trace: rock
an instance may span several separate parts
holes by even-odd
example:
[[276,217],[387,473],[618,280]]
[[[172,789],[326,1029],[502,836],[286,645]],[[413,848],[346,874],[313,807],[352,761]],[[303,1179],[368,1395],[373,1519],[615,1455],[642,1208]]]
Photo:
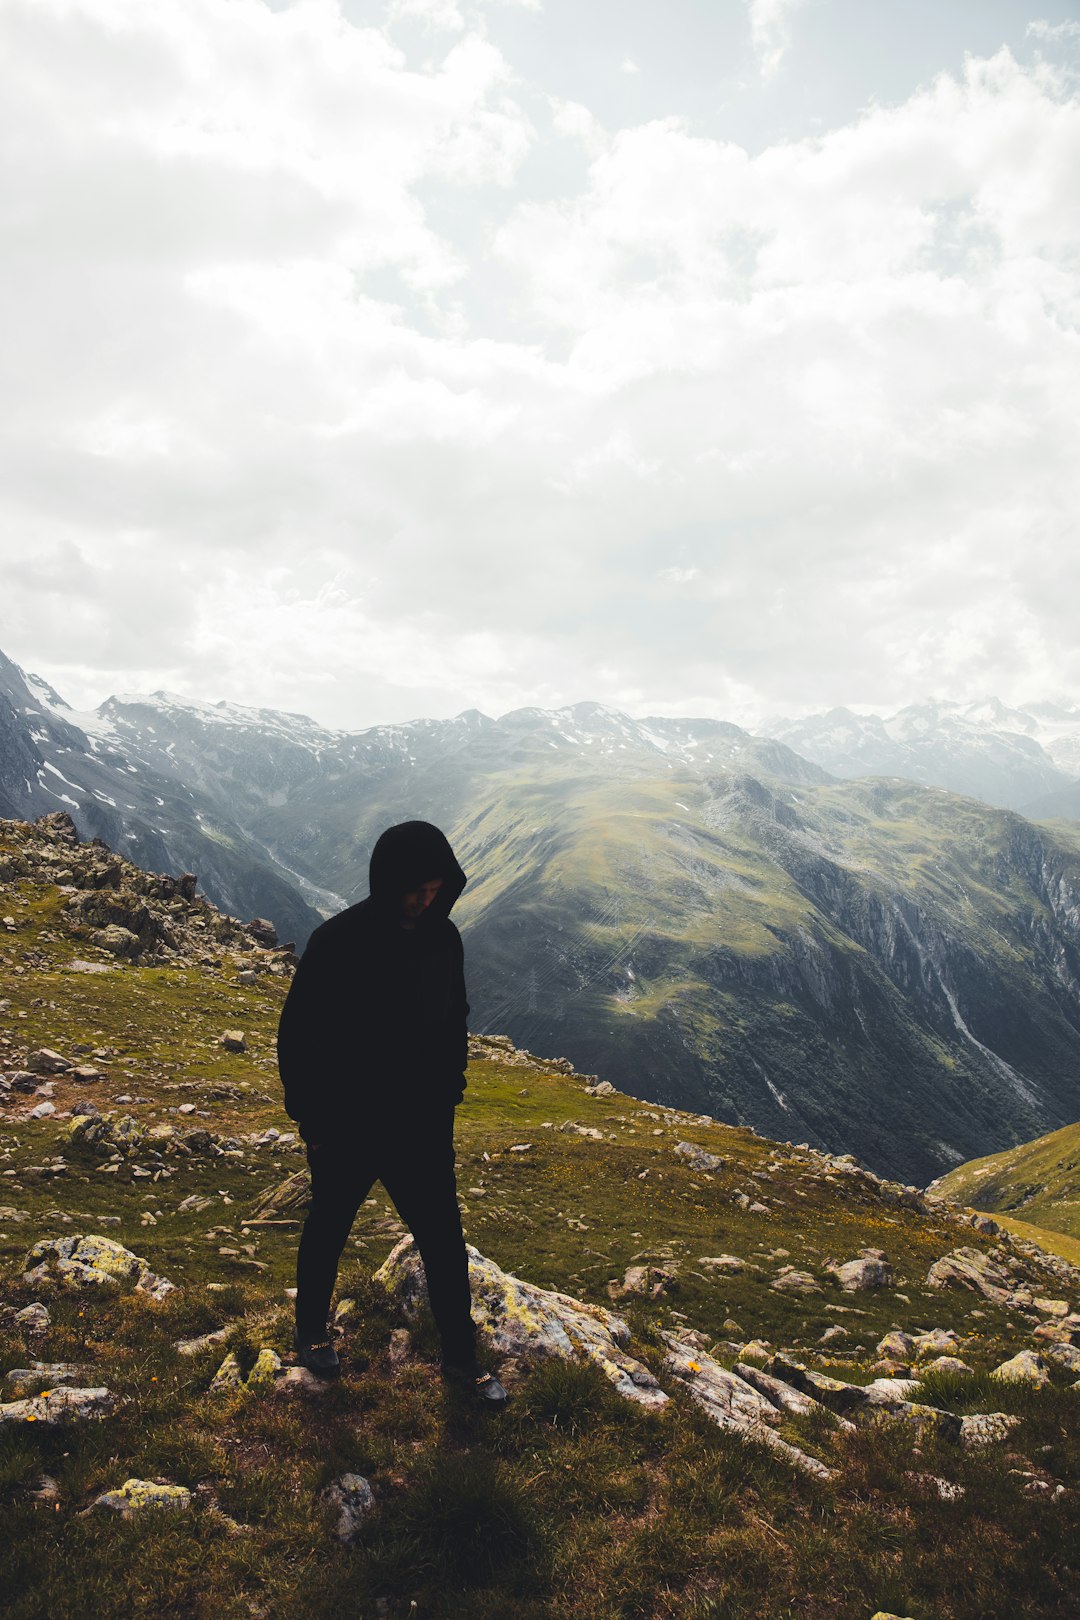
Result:
[[915,1342],[912,1336],[900,1330],[892,1330],[881,1339],[876,1347],[876,1352],[879,1356],[888,1357],[900,1362],[906,1362],[912,1359],[915,1351]]
[[277,931],[271,921],[263,918],[254,918],[247,925],[247,930],[260,946],[273,949],[278,943]]
[[187,1357],[195,1356],[207,1349],[216,1347],[224,1342],[229,1336],[231,1328],[225,1327],[194,1338],[174,1342],[173,1348],[180,1354]]
[[817,1400],[831,1411],[855,1419],[871,1420],[883,1417],[896,1418],[933,1432],[948,1440],[960,1439],[960,1419],[954,1415],[923,1404],[909,1401],[906,1397],[917,1388],[914,1380],[879,1380],[868,1386],[853,1385],[808,1368],[782,1355],[775,1355],[767,1365],[766,1372]]
[[898,1616],[890,1611],[877,1611],[871,1618],[871,1620],[911,1620],[911,1617]]
[[626,1270],[622,1283],[614,1282],[608,1284],[609,1295],[614,1300],[630,1294],[643,1294],[655,1299],[678,1289],[678,1278],[673,1270],[647,1265],[631,1265]]
[[232,1393],[243,1387],[243,1377],[239,1361],[235,1353],[230,1352],[218,1368],[209,1386],[209,1394]]
[[847,1338],[849,1334],[847,1329],[838,1325],[832,1325],[824,1330],[819,1341],[823,1345],[829,1345]]
[[971,1224],[974,1229],[987,1235],[998,1236],[1001,1230],[998,1224],[989,1217],[982,1214],[974,1214],[971,1219]]
[[771,1288],[777,1291],[802,1295],[818,1294],[823,1291],[820,1285],[810,1273],[791,1266],[784,1266],[777,1274],[770,1284]]
[[142,942],[138,934],[119,924],[112,923],[94,931],[91,936],[94,945],[116,956],[134,959],[138,957],[142,950]]
[[31,1054],[26,1061],[28,1070],[35,1074],[58,1074],[67,1071],[71,1066],[69,1062],[53,1049],[43,1048]]
[[600,1130],[594,1127],[582,1125],[572,1121],[566,1120],[560,1128],[561,1132],[574,1134],[594,1140],[603,1140],[603,1134]]
[[961,1443],[965,1448],[997,1442],[1005,1439],[1021,1422],[1020,1417],[1002,1413],[969,1414],[961,1419]]
[[25,1260],[24,1281],[39,1282],[55,1279],[64,1284],[74,1286],[91,1286],[109,1283],[128,1285],[158,1301],[174,1291],[176,1285],[150,1271],[146,1261],[114,1241],[98,1235],[43,1239],[32,1248]]
[[50,1425],[87,1420],[108,1415],[115,1407],[116,1399],[106,1387],[88,1388],[61,1386],[29,1398],[0,1404],[0,1424],[32,1422],[43,1422]]
[[975,1292],[997,1304],[1006,1304],[1011,1292],[1009,1275],[1002,1266],[981,1251],[973,1248],[961,1247],[945,1255],[931,1265],[926,1280],[928,1285],[935,1288],[956,1287]]
[[669,1349],[667,1369],[718,1426],[764,1444],[802,1471],[823,1479],[832,1477],[832,1469],[774,1434],[774,1426],[781,1420],[777,1409],[751,1385],[735,1373],[729,1372],[703,1351],[681,1342],[675,1334],[663,1332],[661,1337]]
[[12,1399],[30,1397],[63,1384],[74,1384],[86,1374],[86,1369],[76,1364],[35,1362],[30,1368],[11,1369],[3,1378],[3,1388],[5,1396]]
[[245,1386],[251,1393],[260,1393],[272,1388],[282,1370],[282,1360],[272,1348],[264,1347],[259,1352],[255,1362],[245,1379]]
[[970,1366],[958,1357],[942,1355],[927,1363],[924,1370],[932,1372],[944,1372],[962,1374],[971,1374],[973,1370]]
[[[497,1353],[525,1362],[548,1358],[585,1359],[599,1368],[622,1396],[654,1409],[665,1407],[669,1399],[647,1368],[626,1351],[631,1336],[626,1323],[607,1310],[521,1280],[504,1271],[469,1244],[467,1248],[474,1317],[483,1340]],[[411,1236],[402,1239],[375,1274],[375,1280],[397,1299],[408,1316],[414,1317],[429,1306],[422,1263]]]
[[389,1364],[395,1368],[400,1367],[408,1358],[411,1353],[412,1345],[411,1335],[407,1329],[397,1328],[391,1331],[388,1353]]
[[585,1087],[585,1094],[596,1097],[606,1097],[615,1094],[615,1087],[609,1082],[605,1080]]
[[311,1193],[309,1172],[305,1168],[288,1177],[264,1195],[252,1211],[252,1219],[259,1220],[291,1214],[306,1207],[310,1200]]
[[136,1156],[146,1147],[147,1132],[140,1122],[130,1115],[123,1115],[118,1119],[103,1115],[91,1105],[85,1103],[78,1106],[66,1129],[67,1145],[75,1150],[92,1153],[99,1157],[106,1157],[117,1151],[125,1158]]
[[305,1367],[296,1366],[289,1369],[273,1381],[272,1392],[277,1396],[299,1393],[317,1396],[325,1395],[334,1384],[336,1380],[320,1378]]
[[1061,1344],[1053,1343],[1045,1346],[1042,1353],[1049,1360],[1071,1372],[1080,1372],[1080,1349],[1070,1344]]
[[53,1102],[46,1100],[33,1108],[29,1113],[27,1117],[33,1119],[38,1119],[48,1117],[56,1113],[56,1107]]
[[949,1353],[959,1342],[959,1337],[953,1329],[935,1329],[912,1336],[917,1359],[931,1354]]
[[862,1249],[857,1258],[841,1263],[831,1263],[824,1268],[834,1274],[845,1291],[859,1291],[893,1286],[893,1273],[892,1268],[884,1251],[877,1249]]
[[364,1522],[375,1509],[376,1501],[370,1484],[363,1476],[347,1472],[328,1484],[318,1498],[323,1505],[333,1511],[335,1518],[332,1534],[345,1545],[353,1545],[358,1538]]
[[146,1510],[184,1511],[192,1506],[192,1491],[180,1485],[131,1478],[116,1490],[101,1493],[91,1505],[91,1509],[105,1509],[118,1512],[126,1519]]
[[[765,1372],[760,1368],[742,1361],[736,1361],[733,1371],[762,1395],[778,1410],[798,1416],[807,1416],[827,1410],[818,1401]],[[837,1417],[835,1421],[840,1427],[851,1430],[855,1427],[847,1419]]]
[[1035,1297],[1033,1303],[1035,1309],[1045,1316],[1063,1318],[1069,1316],[1069,1305],[1066,1300]]
[[735,1274],[746,1271],[747,1267],[745,1260],[737,1256],[729,1254],[723,1254],[718,1256],[704,1257],[698,1257],[697,1264],[709,1268],[724,1272]]
[[13,1318],[14,1323],[19,1325],[27,1333],[34,1336],[44,1335],[48,1330],[51,1323],[50,1314],[45,1305],[39,1302],[33,1303],[15,1312]]
[[225,1030],[222,1036],[220,1044],[227,1051],[235,1053],[246,1053],[247,1049],[246,1036],[241,1030]]
[[739,1351],[740,1359],[744,1361],[759,1360],[764,1362],[770,1360],[773,1354],[773,1347],[766,1341],[755,1339],[744,1344]]
[[673,1151],[687,1160],[691,1167],[701,1172],[713,1172],[724,1168],[726,1161],[722,1158],[697,1145],[688,1142],[680,1141],[675,1144]]
[[1050,1380],[1045,1361],[1042,1356],[1030,1350],[1023,1350],[993,1370],[992,1376],[1007,1381],[1028,1383],[1040,1387],[1048,1384]]

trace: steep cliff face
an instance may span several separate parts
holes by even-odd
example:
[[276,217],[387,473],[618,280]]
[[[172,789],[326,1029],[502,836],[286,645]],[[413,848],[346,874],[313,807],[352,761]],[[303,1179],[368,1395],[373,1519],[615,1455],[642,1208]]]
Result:
[[0,654],[0,815],[30,819],[59,810],[70,814],[83,838],[101,838],[144,868],[156,871],[195,870],[208,896],[232,915],[270,917],[284,937],[303,942],[321,916],[218,800],[198,793],[181,777],[166,750],[159,750],[160,765],[122,737],[99,715],[84,717],[89,731],[74,721],[59,695]]

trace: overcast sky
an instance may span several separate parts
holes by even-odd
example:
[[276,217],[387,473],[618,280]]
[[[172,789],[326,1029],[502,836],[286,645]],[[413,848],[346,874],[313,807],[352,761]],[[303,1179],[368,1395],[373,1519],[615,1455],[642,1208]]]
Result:
[[843,703],[892,708],[921,697],[1080,695],[1080,2],[1038,0],[389,0],[0,0],[0,299],[0,648],[84,708],[113,692],[158,689],[304,711],[333,726],[593,699],[632,711],[752,719]]

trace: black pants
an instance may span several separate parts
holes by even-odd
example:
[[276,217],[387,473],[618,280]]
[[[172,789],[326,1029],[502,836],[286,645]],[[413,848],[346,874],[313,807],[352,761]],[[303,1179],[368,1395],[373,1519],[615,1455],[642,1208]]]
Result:
[[411,1229],[424,1264],[432,1312],[441,1337],[444,1360],[455,1365],[470,1366],[474,1355],[475,1330],[470,1311],[468,1267],[457,1197],[453,1140],[454,1112],[452,1105],[441,1104],[418,1116],[373,1120],[359,1131],[307,1148],[313,1193],[297,1256],[296,1324],[301,1339],[320,1339],[325,1331],[339,1262],[356,1215],[376,1180],[381,1180],[403,1221]]

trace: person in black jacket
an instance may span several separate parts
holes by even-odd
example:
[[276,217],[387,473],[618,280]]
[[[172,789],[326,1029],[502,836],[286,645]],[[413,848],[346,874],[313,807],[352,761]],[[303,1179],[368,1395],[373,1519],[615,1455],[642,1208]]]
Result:
[[430,1301],[442,1343],[444,1372],[466,1379],[489,1402],[506,1399],[500,1384],[476,1365],[468,1270],[454,1171],[454,1110],[464,1097],[468,1016],[461,938],[449,915],[467,881],[443,832],[426,822],[412,821],[389,828],[375,844],[370,863],[370,897],[323,923],[310,937],[283,1008],[278,1035],[278,1057],[287,1113],[298,1123],[311,1171],[312,1199],[298,1249],[295,1342],[300,1362],[321,1376],[333,1376],[340,1368],[326,1325],[338,1264],[358,1209],[379,1178],[414,1236],[424,1264]]

